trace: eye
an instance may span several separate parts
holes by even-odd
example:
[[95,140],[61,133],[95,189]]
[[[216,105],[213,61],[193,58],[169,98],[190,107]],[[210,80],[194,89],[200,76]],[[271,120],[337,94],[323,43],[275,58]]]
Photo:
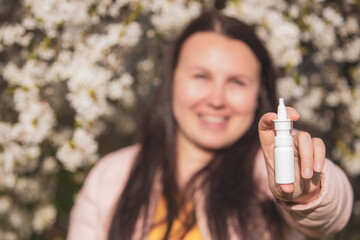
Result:
[[197,73],[193,75],[194,78],[199,79],[207,79],[208,77],[208,75],[204,73]]
[[239,78],[235,77],[231,78],[230,77],[230,82],[240,86],[245,86],[246,85],[245,81]]

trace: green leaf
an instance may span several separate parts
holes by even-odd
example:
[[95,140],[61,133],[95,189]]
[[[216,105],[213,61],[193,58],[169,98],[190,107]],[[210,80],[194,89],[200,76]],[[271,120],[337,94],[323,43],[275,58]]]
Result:
[[97,9],[96,5],[91,5],[93,6],[90,6],[88,10],[88,14],[89,16],[93,16],[96,15],[97,11]]
[[96,95],[96,93],[94,89],[91,89],[89,92],[89,94],[93,101],[96,102],[98,101],[98,99]]
[[127,25],[136,20],[140,14],[143,8],[142,7],[140,2],[137,2],[135,9],[129,16],[125,21],[126,26]]

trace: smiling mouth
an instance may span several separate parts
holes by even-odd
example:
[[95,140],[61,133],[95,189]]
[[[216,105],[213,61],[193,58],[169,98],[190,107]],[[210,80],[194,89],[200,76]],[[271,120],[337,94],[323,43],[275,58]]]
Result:
[[228,117],[219,116],[205,115],[200,115],[200,118],[205,121],[209,123],[217,124],[224,123],[227,121]]

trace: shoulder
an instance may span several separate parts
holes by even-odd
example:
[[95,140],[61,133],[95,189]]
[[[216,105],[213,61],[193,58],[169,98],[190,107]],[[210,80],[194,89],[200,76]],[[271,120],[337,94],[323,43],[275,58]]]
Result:
[[101,158],[97,164],[93,168],[89,174],[89,176],[95,175],[99,183],[103,184],[106,183],[111,182],[117,179],[117,183],[119,180],[119,178],[126,177],[132,166],[135,160],[140,149],[140,144],[135,144],[130,146],[129,146],[110,153]]
[[101,158],[90,171],[86,179],[82,188],[82,192],[96,192],[103,191],[107,188],[116,186],[120,187],[125,183],[131,168],[133,164],[140,149],[140,147],[137,143],[136,145],[132,145],[110,153]]
[[132,145],[106,155],[92,168],[85,181],[78,195],[77,195],[75,203],[71,211],[70,224],[68,238],[71,239],[106,239],[102,236],[105,236],[111,220],[113,209],[119,196],[125,185],[133,163],[140,149],[140,145]]

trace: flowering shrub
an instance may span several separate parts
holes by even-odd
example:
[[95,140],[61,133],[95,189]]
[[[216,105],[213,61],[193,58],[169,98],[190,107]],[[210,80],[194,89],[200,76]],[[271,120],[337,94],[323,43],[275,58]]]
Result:
[[360,39],[359,18],[360,4],[344,3],[340,5],[328,4],[324,1],[296,1],[292,4],[281,1],[266,1],[268,2],[244,0],[245,1],[231,1],[224,10],[227,13],[257,26],[257,32],[265,41],[277,66],[281,69],[282,76],[279,80],[278,89],[279,95],[285,98],[286,102],[296,108],[301,113],[301,121],[322,133],[326,133],[333,138],[335,147],[331,153],[334,160],[340,161],[341,165],[352,175],[360,175],[360,148],[359,139],[360,133],[359,124],[360,117],[358,108],[360,101],[359,95],[360,85]]
[[[279,70],[278,94],[285,98],[287,104],[295,107],[302,116],[301,123],[312,128],[328,141],[331,158],[336,161],[352,176],[360,176],[360,37],[359,20],[360,4],[356,0],[337,4],[318,0],[270,1],[252,0],[214,1],[176,0],[100,0],[53,0],[49,1],[35,0],[12,1],[1,0],[0,21],[0,222],[0,236],[6,239],[24,239],[41,235],[45,229],[51,228],[57,220],[66,233],[66,223],[61,223],[60,208],[56,201],[59,193],[56,189],[64,182],[64,176],[70,176],[71,183],[80,185],[90,167],[105,153],[118,147],[127,139],[132,135],[136,127],[134,110],[139,103],[145,100],[159,81],[159,66],[163,45],[189,20],[204,8],[224,4],[223,12],[256,26],[256,31],[268,47]],[[360,203],[356,202],[354,211],[360,216]]]

